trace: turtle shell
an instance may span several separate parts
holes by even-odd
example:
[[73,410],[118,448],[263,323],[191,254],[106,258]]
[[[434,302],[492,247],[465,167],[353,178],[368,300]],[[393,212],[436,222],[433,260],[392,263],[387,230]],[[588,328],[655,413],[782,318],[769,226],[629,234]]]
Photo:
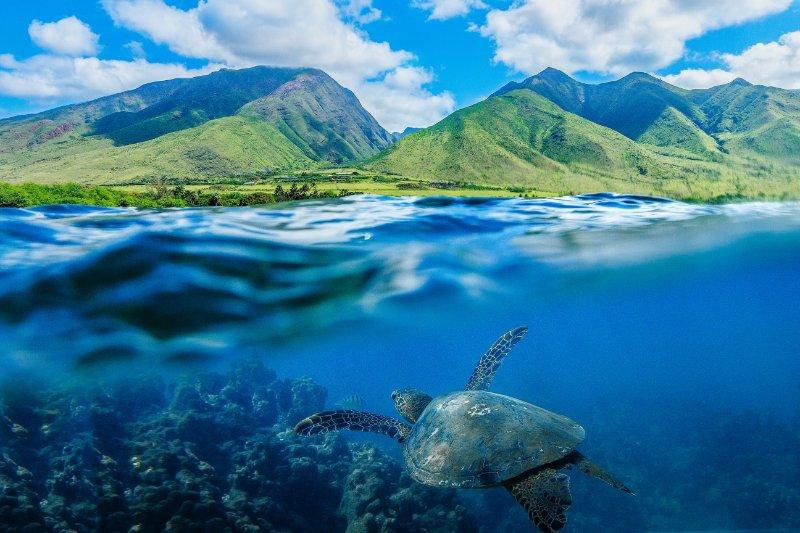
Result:
[[461,391],[434,399],[423,412],[405,442],[404,455],[413,478],[426,485],[471,488],[496,486],[533,468],[561,459],[570,453],[584,438],[584,428],[568,418],[511,397],[485,391]]

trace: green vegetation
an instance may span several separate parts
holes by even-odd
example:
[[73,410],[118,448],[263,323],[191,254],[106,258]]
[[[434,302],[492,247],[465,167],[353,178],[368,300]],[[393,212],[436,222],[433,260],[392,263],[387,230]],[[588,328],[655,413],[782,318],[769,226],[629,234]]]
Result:
[[522,82],[509,84],[494,95],[502,95],[514,90],[527,89],[543,96],[568,111],[618,132],[637,142],[664,147],[681,148],[709,156],[721,151],[747,157],[769,157],[796,163],[800,156],[800,92],[751,84],[741,79],[709,89],[687,90],[676,87],[645,73],[634,73],[616,81],[595,85],[581,83],[554,68],[547,70]]
[[[420,179],[430,176],[453,181],[461,180],[497,186],[525,187],[542,195],[556,195],[609,190],[687,198],[696,197],[708,198],[725,193],[735,194],[736,190],[716,190],[709,185],[719,180],[709,162],[698,160],[687,166],[683,158],[659,153],[633,141],[618,133],[566,112],[547,99],[531,91],[516,90],[457,112],[435,126],[408,136],[368,165],[370,169]],[[676,168],[686,172],[681,179],[670,179]]]
[[230,186],[196,187],[191,188],[179,185],[173,187],[162,184],[157,184],[146,188],[101,186],[89,186],[77,184],[44,185],[36,184],[27,184],[15,185],[0,183],[0,208],[7,207],[23,208],[41,205],[67,204],[112,207],[135,207],[154,208],[219,206],[234,207],[271,204],[280,202],[320,198],[333,198],[349,193],[343,190],[319,190],[313,185],[305,184],[301,185],[293,184],[285,188],[279,184],[269,191],[266,187],[253,188]]
[[111,140],[98,137],[86,137],[76,131],[57,141],[45,144],[33,151],[17,151],[0,155],[0,179],[11,182],[35,181],[40,183],[73,182],[104,184],[126,183],[137,179],[148,182],[154,179],[187,179],[201,181],[203,176],[226,177],[278,167],[285,169],[316,166],[316,162],[311,160],[272,125],[247,117],[237,116],[214,120],[198,127],[165,135],[145,142],[115,148]]
[[299,200],[333,198],[356,194],[430,196],[434,195],[508,197],[515,196],[537,196],[536,192],[522,187],[501,188],[458,182],[433,182],[382,175],[356,169],[330,169],[313,172],[300,172],[290,175],[251,182],[230,179],[206,184],[190,184],[160,181],[115,186],[68,184],[10,184],[0,182],[0,207],[27,207],[57,204],[92,205],[110,207],[132,207],[155,208],[217,206],[233,207],[271,204]]
[[[63,204],[78,204],[83,205],[110,206],[144,205],[144,201],[136,202],[142,195],[108,187],[89,187],[76,184],[50,185],[29,184],[15,185],[0,183],[0,208],[15,207],[27,207],[40,205]],[[153,201],[152,207],[158,205]]]

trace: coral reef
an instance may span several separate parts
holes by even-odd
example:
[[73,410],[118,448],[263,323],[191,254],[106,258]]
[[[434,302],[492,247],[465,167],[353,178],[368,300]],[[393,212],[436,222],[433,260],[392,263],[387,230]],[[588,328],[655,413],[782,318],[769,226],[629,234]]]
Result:
[[347,477],[340,509],[348,521],[347,533],[372,532],[478,531],[477,525],[457,497],[455,491],[428,487],[417,484],[406,474],[397,462],[382,460],[381,454],[373,448],[365,448],[354,455],[353,467]]
[[0,430],[0,531],[284,531],[345,531],[352,532],[477,530],[453,491],[428,489],[415,483],[404,473],[400,463],[375,447],[347,442],[341,434],[311,439],[294,437],[290,427],[303,416],[323,408],[327,391],[308,379],[281,380],[258,360],[246,360],[235,365],[227,375],[203,374],[168,385],[158,374],[99,386],[90,391],[70,390],[36,393],[25,387],[5,395]]

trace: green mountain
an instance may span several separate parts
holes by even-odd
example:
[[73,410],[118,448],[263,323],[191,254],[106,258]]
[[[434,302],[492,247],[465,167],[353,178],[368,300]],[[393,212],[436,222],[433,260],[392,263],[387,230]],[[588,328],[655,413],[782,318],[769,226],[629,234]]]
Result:
[[688,98],[690,92],[673,86],[644,73],[633,73],[617,81],[594,85],[581,83],[556,69],[548,69],[522,82],[509,84],[495,94],[499,95],[516,89],[529,89],[551,100],[564,109],[589,120],[612,129],[633,140],[658,146],[680,147],[698,153],[713,152],[717,150],[716,142],[704,130],[706,118],[702,110]]
[[635,73],[610,83],[584,84],[555,69],[548,69],[519,83],[509,83],[486,100],[450,116],[434,126],[405,137],[370,163],[372,169],[412,177],[524,187],[547,193],[574,193],[606,190],[656,194],[682,198],[753,197],[800,197],[800,92],[752,85],[742,80],[705,90],[684,90],[644,73]]
[[656,180],[669,173],[666,162],[658,155],[620,134],[568,112],[543,96],[529,90],[513,90],[457,112],[434,126],[409,135],[387,151],[371,164],[375,169],[420,179],[431,178],[494,185],[511,185],[535,188],[539,191],[556,194],[569,191],[610,190],[624,190],[632,192],[649,192],[636,184],[646,176]]
[[243,70],[222,70],[205,76],[152,83],[135,90],[38,114],[0,120],[0,179],[11,181],[39,181],[122,182],[146,178],[173,177],[187,178],[222,177],[271,169],[292,169],[349,162],[373,156],[392,143],[392,138],[361,105],[354,95],[320,70],[257,67]]
[[728,84],[701,90],[684,90],[644,73],[634,73],[616,81],[594,85],[580,83],[562,72],[551,68],[520,83],[510,83],[494,95],[500,95],[516,89],[528,89],[543,95],[564,109],[619,132],[636,141],[657,146],[683,148],[700,154],[711,154],[717,151],[753,152],[755,156],[767,156],[793,160],[800,158],[797,142],[800,120],[800,91],[753,85],[742,79],[737,79]]
[[692,91],[688,96],[691,101],[701,109],[707,118],[706,130],[716,137],[727,151],[764,156],[793,164],[800,164],[800,91],[753,85],[742,79],[738,79],[728,84],[705,90]]

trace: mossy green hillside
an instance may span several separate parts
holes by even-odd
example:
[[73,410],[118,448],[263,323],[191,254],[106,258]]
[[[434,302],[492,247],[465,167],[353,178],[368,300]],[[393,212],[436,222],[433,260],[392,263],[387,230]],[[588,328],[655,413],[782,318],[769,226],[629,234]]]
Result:
[[433,127],[409,135],[369,164],[370,169],[418,178],[433,176],[443,180],[460,180],[493,185],[517,185],[552,194],[605,191],[609,190],[687,198],[710,198],[724,194],[738,194],[737,182],[746,175],[730,176],[731,182],[725,182],[717,164],[681,150],[654,150],[614,131],[567,112],[539,94],[525,90],[514,90],[457,112]]
[[[417,177],[432,176],[445,180],[462,179],[479,183],[519,185],[556,194],[609,191],[660,195],[689,200],[714,200],[720,198],[800,198],[800,107],[793,108],[798,92],[752,86],[739,82],[701,92],[683,90],[644,74],[634,74],[616,82],[595,86],[582,84],[551,68],[521,84],[509,84],[488,99],[456,113],[430,128],[410,135],[369,163],[372,169]],[[730,116],[739,116],[748,125],[735,128]],[[755,99],[763,109],[753,111]]]
[[312,168],[317,164],[273,125],[250,117],[234,116],[215,120],[194,128],[164,135],[145,142],[116,147],[111,139],[74,132],[60,139],[41,146],[36,150],[0,154],[0,179],[9,182],[33,181],[43,183],[70,182],[95,183],[123,183],[142,178],[175,178],[196,179],[203,176],[227,176],[273,168]]
[[392,142],[392,138],[361,105],[355,96],[320,70],[257,67],[237,71],[225,70],[201,77],[150,84],[134,91],[40,114],[0,121],[0,179],[10,181],[117,183],[138,179],[183,178],[198,180],[273,170],[288,170],[343,163],[375,155]]

